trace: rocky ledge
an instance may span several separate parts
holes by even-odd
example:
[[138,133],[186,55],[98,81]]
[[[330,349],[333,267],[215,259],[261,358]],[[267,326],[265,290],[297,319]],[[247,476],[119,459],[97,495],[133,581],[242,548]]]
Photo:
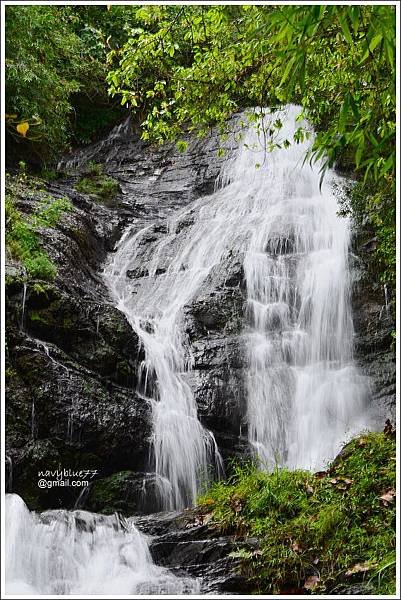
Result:
[[166,567],[177,575],[199,578],[201,585],[201,594],[240,594],[249,593],[249,585],[244,577],[239,574],[239,560],[233,555],[240,547],[248,550],[255,547],[257,540],[249,538],[239,540],[234,536],[223,535],[219,532],[217,527],[210,522],[211,515],[200,508],[187,510],[182,513],[160,513],[154,514],[150,517],[138,517],[133,520],[136,527],[150,537],[150,549],[153,560],[156,564]]
[[[110,512],[116,509],[131,514],[153,509],[154,481],[147,475],[151,430],[150,405],[136,391],[136,379],[143,352],[138,340],[123,314],[113,306],[101,275],[104,262],[127,225],[142,228],[153,221],[155,232],[163,217],[213,190],[220,169],[232,149],[228,145],[226,157],[217,157],[218,136],[211,136],[207,141],[191,140],[186,154],[179,154],[173,145],[152,149],[136,138],[127,121],[112,132],[109,138],[60,162],[60,178],[50,183],[20,176],[8,177],[8,191],[16,208],[28,216],[40,203],[44,191],[50,199],[69,198],[73,209],[63,215],[53,227],[41,227],[38,232],[41,245],[57,269],[57,276],[51,281],[27,276],[22,266],[8,254],[6,272],[7,320],[7,370],[6,445],[8,490],[21,494],[30,509],[71,508],[84,500],[88,509]],[[214,282],[202,289],[195,303],[187,309],[188,335],[194,347],[195,365],[193,384],[202,420],[213,430],[226,455],[240,451],[247,444],[243,434],[243,395],[241,391],[240,341],[234,335],[239,329],[243,299],[241,266],[236,257],[228,257],[227,264],[232,270],[214,274],[221,289],[211,290]],[[80,499],[80,489],[68,487],[38,488],[38,472],[58,468],[87,469],[98,472],[90,487]],[[76,186],[90,161],[103,165],[104,172],[118,182],[118,192],[111,201],[77,191]],[[150,490],[146,510],[142,498],[143,484]]]

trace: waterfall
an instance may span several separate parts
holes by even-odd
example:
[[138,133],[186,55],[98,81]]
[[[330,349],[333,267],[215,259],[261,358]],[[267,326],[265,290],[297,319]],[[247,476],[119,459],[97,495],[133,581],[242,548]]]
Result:
[[[170,266],[159,275],[159,260],[167,246],[175,244],[179,218],[170,220],[168,233],[154,248],[154,252],[147,262],[147,274],[133,290],[127,275],[132,265],[136,265],[140,249],[148,233],[149,226],[136,233],[129,228],[120,241],[115,255],[105,268],[105,278],[118,307],[125,313],[131,325],[140,337],[146,351],[146,359],[141,366],[141,371],[144,375],[144,394],[149,396],[153,411],[153,431],[152,446],[155,470],[163,508],[168,509],[180,509],[193,503],[202,485],[209,481],[211,465],[220,473],[221,460],[213,434],[203,427],[197,418],[197,409],[193,394],[185,376],[191,368],[191,362],[184,348],[184,337],[182,329],[182,309],[192,298],[209,269],[204,244],[197,245],[198,239],[194,239],[171,254]],[[151,384],[155,376],[157,389]],[[198,234],[205,228],[200,226]]]
[[[262,466],[270,468],[278,464],[293,468],[320,469],[336,455],[346,440],[372,424],[367,407],[370,389],[367,380],[358,371],[352,361],[353,329],[350,297],[351,285],[348,257],[350,238],[349,220],[338,216],[336,189],[341,188],[341,180],[331,171],[319,189],[319,165],[304,164],[307,142],[286,148],[277,148],[265,158],[266,165],[255,174],[255,155],[243,147],[226,177],[241,187],[241,194],[257,221],[252,229],[244,263],[247,292],[247,340],[249,364],[247,374],[249,439]],[[289,107],[277,142],[292,141],[296,125],[297,107]],[[246,147],[257,144],[256,133],[249,131]],[[273,121],[280,115],[272,114]],[[263,149],[257,153],[263,158]]]
[[117,516],[96,515],[82,510],[53,510],[38,514],[30,512],[21,498],[15,494],[6,494],[5,545],[6,593],[31,596],[36,595],[120,595],[194,594],[199,592],[199,584],[191,578],[176,577],[164,568],[154,565],[150,555],[147,539],[130,520],[123,520]]
[[[278,465],[294,468],[321,469],[336,455],[348,438],[373,425],[369,409],[369,381],[359,373],[353,359],[353,328],[350,297],[352,281],[349,265],[350,222],[338,215],[338,194],[343,182],[334,172],[329,172],[320,188],[319,164],[312,167],[303,160],[310,141],[292,144],[300,107],[290,106],[275,112],[266,112],[264,134],[249,125],[236,152],[226,162],[213,193],[198,199],[150,225],[130,225],[106,263],[103,275],[114,303],[124,313],[143,346],[145,356],[138,370],[138,394],[152,406],[151,468],[155,471],[163,509],[181,509],[194,503],[203,485],[222,474],[222,461],[214,436],[201,424],[191,383],[194,360],[187,331],[186,313],[212,280],[213,270],[243,256],[246,297],[242,338],[245,346],[244,369],[249,444],[262,468],[271,469]],[[46,595],[74,594],[78,595],[199,594],[201,582],[174,574],[152,562],[147,538],[136,528],[134,519],[94,514],[83,510],[87,491],[81,492],[74,511],[52,510],[39,514],[29,511],[20,496],[7,493],[5,523],[7,594]],[[265,144],[270,122],[283,121],[272,152],[266,152]],[[45,350],[53,365],[70,371],[50,355],[50,346],[27,336],[36,347]],[[36,434],[35,407],[32,403],[32,438]],[[71,412],[68,435],[72,439],[74,422]],[[10,490],[12,485],[12,462],[8,458]],[[24,289],[22,316],[23,325],[26,293]]]
[[[190,348],[185,331],[184,309],[195,299],[200,287],[212,270],[231,252],[244,253],[247,300],[245,335],[248,349],[248,362],[246,366],[249,441],[263,466],[282,464],[291,467],[319,468],[335,455],[347,437],[370,425],[365,411],[369,388],[352,361],[352,322],[350,302],[350,276],[348,264],[349,222],[337,215],[336,187],[342,183],[330,172],[319,190],[319,164],[313,168],[303,161],[309,142],[300,143],[266,152],[256,128],[247,129],[237,154],[225,164],[215,193],[196,200],[188,207],[173,214],[164,221],[139,229],[129,226],[105,268],[104,277],[117,307],[124,312],[143,344],[146,355],[140,374],[144,395],[153,405],[153,457],[166,508],[180,508],[194,501],[202,481],[207,481],[209,464],[219,464],[219,456],[213,436],[198,421],[196,404],[188,380],[192,365]],[[294,132],[301,124],[296,121],[300,107],[289,106],[285,110],[265,115],[267,121],[280,117],[283,124],[275,142],[293,141]]]

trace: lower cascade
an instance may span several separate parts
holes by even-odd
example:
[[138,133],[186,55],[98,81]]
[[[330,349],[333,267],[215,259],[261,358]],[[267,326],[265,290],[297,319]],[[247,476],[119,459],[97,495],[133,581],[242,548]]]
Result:
[[146,537],[140,533],[131,520],[123,520],[119,517],[93,514],[82,510],[71,511],[63,510],[53,510],[38,514],[30,512],[21,498],[15,494],[7,494],[5,507],[7,516],[5,533],[6,549],[7,594],[41,595],[120,594],[156,595],[161,594],[194,594],[200,592],[197,580],[184,577],[177,578],[167,570],[154,564],[151,558]]

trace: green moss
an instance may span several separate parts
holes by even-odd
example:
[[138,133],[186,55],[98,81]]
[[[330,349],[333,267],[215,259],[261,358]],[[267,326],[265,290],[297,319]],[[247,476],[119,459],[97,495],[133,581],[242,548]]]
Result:
[[50,287],[46,284],[45,284],[37,282],[33,283],[32,288],[31,288],[33,293],[38,296],[43,296],[47,298],[47,293]]
[[54,280],[58,271],[56,267],[49,258],[44,252],[37,252],[33,256],[29,257],[25,257],[24,262],[25,267],[30,277],[36,279]]
[[31,321],[37,322],[41,322],[45,323],[46,322],[43,318],[42,314],[38,311],[33,311],[35,310],[31,311],[29,317]]
[[75,187],[79,192],[95,196],[99,201],[109,201],[114,199],[118,193],[120,188],[117,181],[104,173],[101,165],[94,163],[89,163],[86,171],[81,179],[77,183]]
[[[39,228],[54,228],[61,218],[62,214],[72,210],[72,203],[66,198],[53,198],[42,191],[36,189],[36,180],[29,181],[26,177],[22,180],[20,176],[8,182],[8,192],[5,198],[6,228],[6,244],[8,251],[14,259],[19,261],[23,265],[27,278],[36,279],[52,280],[56,277],[57,271],[56,267],[52,262],[40,243]],[[16,208],[16,200],[20,194],[37,199],[35,208],[31,214],[24,214]]]
[[16,377],[17,375],[17,374],[16,370],[12,367],[8,366],[5,371],[5,377],[8,382],[11,379]]
[[[395,594],[395,503],[391,497],[395,488],[395,439],[393,434],[370,433],[354,439],[326,472],[319,474],[281,469],[271,473],[260,472],[252,465],[236,468],[230,480],[216,483],[200,500],[203,509],[211,511],[213,519],[221,531],[243,536],[256,536],[259,541],[259,549],[239,552],[242,573],[246,575],[258,593],[284,593],[287,588],[302,590],[307,580],[316,576],[311,593],[331,593],[335,590],[345,589],[356,582],[364,584],[371,594]],[[388,501],[380,497],[388,493]]]
[[[368,269],[370,279],[380,285],[386,284],[391,290],[395,290],[396,278],[396,255],[395,251],[396,245],[396,205],[393,194],[386,188],[369,179],[366,183],[361,181],[350,187],[347,193],[340,198],[343,214],[350,216],[358,226],[358,234],[357,245],[361,245],[376,237],[374,246],[368,252],[364,252],[364,260]],[[395,297],[393,300],[390,293],[390,307],[395,317]]]
[[119,511],[125,511],[129,505],[124,497],[123,491],[127,484],[127,480],[133,475],[133,472],[128,470],[115,473],[105,478],[99,480],[94,483],[91,493],[90,499],[90,503],[93,510],[100,511],[106,514],[110,514]]
[[60,178],[61,174],[53,168],[47,167],[44,166],[41,170],[40,174],[42,178],[46,180],[47,181],[54,181]]
[[67,317],[63,319],[63,325],[64,329],[70,329],[73,327],[74,323],[72,319],[68,317]]

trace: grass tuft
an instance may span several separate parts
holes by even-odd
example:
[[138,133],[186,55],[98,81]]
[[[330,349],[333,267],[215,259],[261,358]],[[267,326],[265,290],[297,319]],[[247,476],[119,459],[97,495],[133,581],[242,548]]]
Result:
[[241,571],[249,580],[256,593],[276,594],[291,593],[338,593],[356,585],[370,594],[395,594],[395,436],[392,430],[385,433],[366,433],[351,441],[324,473],[314,474],[310,472],[279,469],[271,473],[259,471],[254,465],[237,466],[227,482],[218,482],[199,499],[202,509],[212,514],[212,519],[221,532],[233,534],[239,537],[256,537],[259,543],[258,548],[251,551],[240,551]]
[[[54,198],[40,190],[36,189],[36,180],[30,181],[25,175],[22,179],[19,175],[15,180],[9,180],[5,199],[6,237],[6,247],[11,256],[22,264],[28,278],[34,279],[53,280],[57,273],[57,269],[40,243],[39,229],[44,228],[52,228],[56,226],[64,213],[72,210],[72,204],[68,198]],[[34,210],[29,214],[22,213],[17,207],[17,200],[20,195],[34,198],[36,204]]]
[[120,189],[118,182],[114,179],[104,173],[101,165],[93,162],[89,162],[86,170],[82,178],[77,183],[75,186],[76,190],[82,193],[95,196],[99,201],[109,201],[115,198]]

